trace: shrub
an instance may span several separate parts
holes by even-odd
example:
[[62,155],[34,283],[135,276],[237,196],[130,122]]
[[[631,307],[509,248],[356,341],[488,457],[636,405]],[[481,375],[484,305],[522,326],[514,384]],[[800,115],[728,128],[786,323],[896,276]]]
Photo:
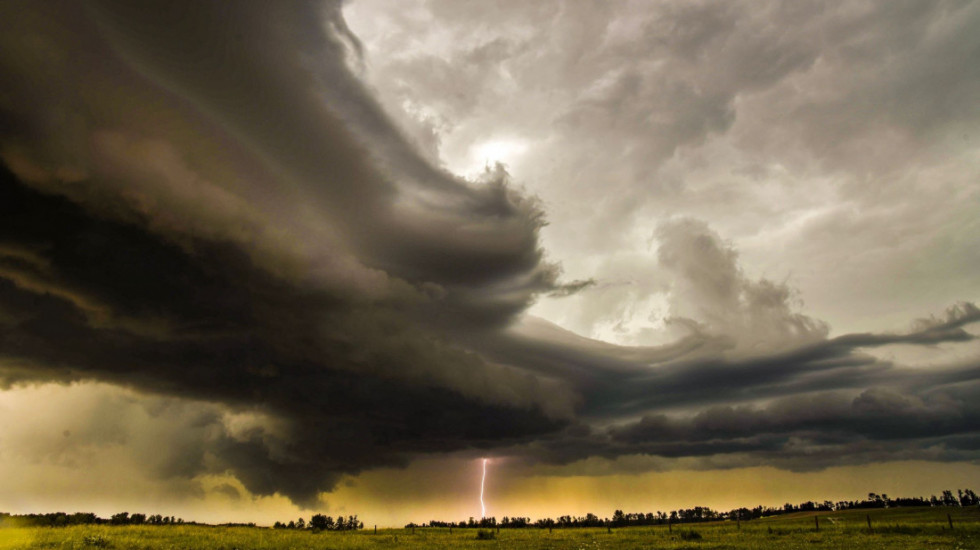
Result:
[[702,536],[699,532],[692,530],[687,531],[682,531],[680,534],[682,540],[701,540]]
[[491,540],[495,539],[495,532],[491,530],[482,530],[482,529],[477,532],[477,537],[476,535],[477,540]]
[[83,541],[85,545],[94,546],[100,548],[106,548],[110,547],[110,543],[104,536],[100,535],[90,535],[84,537]]

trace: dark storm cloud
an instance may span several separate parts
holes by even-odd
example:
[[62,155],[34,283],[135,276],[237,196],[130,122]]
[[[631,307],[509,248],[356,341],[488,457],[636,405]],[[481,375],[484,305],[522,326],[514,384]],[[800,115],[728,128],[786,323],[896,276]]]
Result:
[[946,385],[976,382],[979,365],[968,363],[926,370],[904,369],[863,352],[862,348],[891,344],[926,345],[971,340],[976,337],[958,327],[980,320],[974,304],[964,303],[950,308],[944,319],[919,322],[919,330],[904,334],[857,334],[822,340],[781,352],[754,353],[746,356],[728,353],[735,345],[729,338],[695,333],[670,345],[647,348],[622,348],[569,335],[556,326],[542,326],[529,337],[515,337],[486,342],[486,353],[501,362],[518,364],[547,376],[560,377],[578,390],[583,399],[578,410],[583,418],[619,419],[653,410],[677,411],[724,402],[743,402],[809,392],[887,387],[921,391]]
[[902,391],[875,388],[863,391],[856,396],[846,392],[834,392],[778,400],[765,407],[712,407],[684,419],[671,419],[664,415],[646,416],[637,423],[610,430],[611,440],[639,452],[663,456],[707,456],[719,454],[752,452],[756,456],[752,460],[798,469],[813,469],[835,464],[872,460],[889,460],[897,457],[957,460],[970,457],[954,441],[975,438],[980,414],[978,407],[978,387],[975,382],[965,386],[925,391],[918,390]]
[[[16,111],[7,114],[33,130],[10,141],[15,145],[38,146],[30,138],[76,149],[76,157],[90,156],[82,172],[118,178],[134,175],[113,164],[113,158],[140,150],[114,148],[106,130],[124,134],[117,140],[140,142],[130,134],[161,134],[164,141],[175,137],[136,119],[141,108],[131,106],[133,119],[100,120],[99,116],[127,114],[108,102],[152,99],[175,111],[165,115],[190,119],[191,131],[224,132],[239,139],[218,152],[234,163],[245,157],[261,159],[260,166],[244,167],[259,172],[233,184],[248,206],[263,211],[267,222],[288,224],[300,206],[318,216],[362,260],[412,282],[441,285],[465,307],[471,286],[479,287],[481,300],[502,304],[497,322],[524,308],[533,292],[550,288],[554,268],[542,263],[535,233],[543,220],[534,202],[509,190],[503,173],[488,174],[486,185],[470,186],[422,161],[401,137],[344,63],[349,37],[328,30],[345,28],[336,3],[320,6],[293,4],[252,9],[162,3],[137,6],[108,2],[87,7],[44,5],[53,21],[30,21],[26,5],[11,5],[8,20],[25,19],[34,25],[9,37],[11,57],[31,47],[28,34],[36,33],[79,65],[67,74],[47,74],[60,67],[12,67],[24,73],[12,88]],[[60,127],[47,127],[46,105],[37,101],[38,87],[54,98],[63,118],[80,119],[86,136],[62,136]],[[67,18],[81,19],[76,35],[50,36]],[[274,183],[282,195],[273,197],[262,178],[281,180]],[[190,155],[184,143],[169,143],[181,157]],[[87,74],[88,70],[110,72],[103,81]],[[174,92],[178,97],[158,94],[154,86]],[[122,89],[122,97],[98,97],[116,92],[112,85]],[[183,110],[180,101],[191,103],[200,110]],[[66,158],[43,159],[56,166]],[[358,141],[371,142],[367,150]]]
[[[261,404],[268,412],[294,420],[295,439],[276,460],[260,441],[224,440],[212,448],[253,491],[264,494],[280,490],[293,497],[310,498],[339,474],[372,465],[402,463],[404,453],[441,451],[534,433],[553,426],[531,399],[521,408],[519,397],[497,398],[496,388],[482,388],[485,397],[465,397],[426,376],[426,370],[453,367],[474,378],[487,366],[476,356],[428,340],[428,333],[408,334],[401,312],[355,303],[349,298],[290,287],[254,267],[240,251],[223,243],[195,242],[193,254],[131,225],[94,218],[69,201],[23,188],[5,171],[0,205],[2,234],[45,258],[45,265],[35,270],[10,256],[3,256],[4,279],[0,283],[4,356],[10,363],[3,371],[4,381],[95,379],[239,407]],[[359,323],[384,325],[386,336],[358,333]],[[495,383],[507,374],[493,372]],[[190,462],[187,475],[201,464]],[[334,437],[344,441],[344,446],[333,445]]]
[[[155,468],[162,478],[230,472],[253,494],[279,493],[308,504],[345,474],[385,465],[403,465],[417,455],[467,450],[518,449],[555,461],[639,452],[671,457],[747,453],[777,459],[796,456],[787,442],[843,440],[857,457],[875,454],[860,446],[884,440],[946,441],[963,456],[972,450],[976,410],[966,404],[978,377],[976,365],[949,367],[928,373],[900,369],[860,350],[894,344],[926,346],[974,339],[965,327],[980,319],[978,308],[966,303],[901,335],[857,334],[828,339],[826,325],[791,311],[787,285],[747,278],[738,268],[736,251],[701,221],[679,218],[659,228],[661,269],[677,274],[675,325],[687,334],[662,347],[628,348],[595,342],[531,320],[521,333],[506,328],[538,296],[589,292],[594,280],[558,283],[559,268],[545,261],[537,236],[545,221],[538,201],[514,190],[502,166],[486,170],[479,181],[463,181],[428,163],[399,132],[353,73],[362,51],[340,15],[340,4],[57,3],[10,2],[0,5],[0,68],[3,78],[0,191],[0,384],[93,380],[211,404],[187,417],[188,433],[172,435],[174,451]],[[683,107],[669,130],[682,143],[695,142],[732,124],[731,96],[681,85],[659,101]],[[567,118],[598,118],[620,98],[644,91],[636,74],[618,76],[605,98],[581,102]],[[262,414],[273,421],[231,433],[221,418],[225,412]],[[780,74],[813,61],[807,53],[782,53],[768,52]],[[744,403],[804,395],[819,415],[799,411],[800,397],[755,409]],[[725,18],[706,19],[705,26],[725,28]]]
[[614,440],[633,443],[695,442],[750,439],[757,436],[774,434],[786,437],[796,434],[810,434],[829,439],[858,436],[873,439],[915,439],[936,437],[973,431],[979,412],[975,404],[977,387],[928,394],[924,397],[882,389],[865,390],[855,397],[845,394],[833,393],[779,400],[766,407],[712,407],[682,420],[671,419],[664,415],[646,416],[637,423],[610,431]]
[[[4,72],[12,75],[2,114],[14,122],[3,135],[5,160],[17,174],[2,170],[0,294],[5,383],[94,379],[241,408],[253,407],[289,421],[274,450],[262,439],[214,439],[207,448],[255,494],[279,492],[306,503],[344,474],[379,465],[404,464],[412,453],[440,452],[516,439],[554,428],[563,398],[542,397],[538,381],[453,345],[445,328],[478,330],[498,325],[525,307],[535,292],[555,290],[555,269],[542,262],[535,238],[542,217],[533,201],[511,191],[500,170],[475,187],[429,166],[413,154],[344,65],[346,36],[335,5],[284,4],[258,8],[164,4],[6,4]],[[196,135],[217,154],[201,159],[178,138]],[[201,460],[174,461],[186,476],[204,471]]]

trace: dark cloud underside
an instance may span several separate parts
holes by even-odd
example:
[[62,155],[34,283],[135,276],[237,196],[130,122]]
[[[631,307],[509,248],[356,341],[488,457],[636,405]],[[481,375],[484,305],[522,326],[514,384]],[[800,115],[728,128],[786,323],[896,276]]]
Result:
[[[483,402],[411,377],[412,362],[450,362],[454,368],[481,367],[481,360],[417,335],[395,333],[408,330],[398,313],[359,308],[343,297],[289,287],[252,265],[243,253],[226,243],[193,242],[193,251],[184,250],[135,226],[95,218],[65,199],[28,190],[4,170],[0,222],[1,234],[15,237],[20,256],[44,258],[36,263],[10,255],[3,257],[4,278],[0,285],[5,382],[100,380],[248,409],[254,406],[292,421],[292,430],[284,435],[290,452],[273,460],[260,442],[231,443],[215,450],[252,491],[265,494],[280,490],[294,497],[310,498],[339,474],[377,465],[402,463],[410,453],[454,450],[501,439],[518,438],[548,429],[555,424],[533,408]],[[372,323],[388,323],[388,350],[354,333],[359,315],[368,315]],[[359,362],[392,362],[392,374],[388,376]],[[248,472],[257,468],[274,481],[264,484],[251,483]],[[408,371],[409,382],[394,372],[398,368]]]

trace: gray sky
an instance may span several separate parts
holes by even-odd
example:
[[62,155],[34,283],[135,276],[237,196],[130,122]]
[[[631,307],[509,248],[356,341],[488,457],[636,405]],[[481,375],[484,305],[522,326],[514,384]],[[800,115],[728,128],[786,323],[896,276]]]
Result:
[[480,170],[487,160],[503,160],[514,179],[543,200],[550,225],[541,233],[548,256],[561,262],[568,277],[597,279],[597,288],[559,303],[542,303],[534,311],[582,334],[639,343],[655,337],[644,332],[664,316],[672,282],[656,261],[657,227],[683,216],[702,220],[739,254],[738,266],[750,280],[762,277],[788,284],[806,312],[829,323],[833,332],[906,328],[909,317],[932,314],[957,301],[976,299],[978,254],[976,180],[980,80],[975,60],[977,4],[973,2],[847,2],[724,2],[496,2],[478,6],[456,2],[412,2],[395,10],[385,1],[348,3],[344,14],[366,47],[365,76],[383,102],[429,157],[462,174]]
[[[978,324],[980,125],[980,6],[975,2],[394,2],[248,4],[11,2],[0,5],[0,159],[0,461],[7,478],[0,509],[61,508],[68,499],[80,508],[167,507],[205,518],[275,520],[307,509],[345,510],[397,522],[472,515],[472,466],[488,455],[498,471],[498,515],[516,515],[533,490],[533,515],[565,514],[562,503],[595,511],[631,503],[626,486],[647,483],[654,503],[691,505],[656,476],[716,483],[781,475],[802,501],[831,470],[847,489],[904,476],[868,476],[871,466],[917,476],[943,461],[951,483],[975,478],[980,437]],[[742,499],[777,498],[759,483],[716,497],[715,506],[755,505]],[[132,483],[87,485],[73,478],[94,464]],[[589,481],[616,479],[625,489],[597,495]],[[887,493],[931,490],[901,482]]]

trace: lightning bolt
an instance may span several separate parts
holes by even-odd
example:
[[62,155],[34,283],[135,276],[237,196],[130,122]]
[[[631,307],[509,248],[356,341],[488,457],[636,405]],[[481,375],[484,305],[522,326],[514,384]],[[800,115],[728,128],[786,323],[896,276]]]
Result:
[[481,518],[486,518],[486,511],[484,501],[484,491],[486,476],[486,470],[488,459],[484,458],[483,457],[482,462],[483,469],[481,481],[480,499],[481,509]]

